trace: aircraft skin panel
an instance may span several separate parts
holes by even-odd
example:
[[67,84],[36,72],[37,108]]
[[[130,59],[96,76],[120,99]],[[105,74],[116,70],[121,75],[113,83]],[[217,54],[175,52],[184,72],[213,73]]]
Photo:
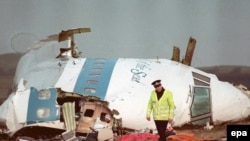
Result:
[[[214,89],[211,90],[212,96],[212,102],[213,120],[218,123],[220,123],[224,121],[234,121],[242,119],[250,115],[250,99],[245,95],[238,89],[234,87],[231,86],[233,85],[227,82],[216,81],[212,81],[210,86]],[[233,115],[232,113],[233,110]]]
[[20,59],[17,66],[16,70],[15,79],[14,78],[15,82],[15,85],[17,85],[22,78],[26,75],[30,73],[28,73],[30,68],[30,67],[35,66],[36,66],[35,59],[35,55],[32,53],[28,53],[24,55],[20,58]]
[[[106,93],[109,83],[110,78],[112,74],[116,61],[116,59],[110,59],[92,58],[87,58],[79,75],[73,91],[75,93],[95,96],[100,98],[103,99],[105,98]],[[91,77],[92,74],[97,74],[101,77]],[[102,66],[99,65],[95,66],[97,64],[102,64]]]
[[7,126],[10,131],[14,131],[19,128],[23,126],[22,124],[26,123],[27,113],[29,96],[30,94],[30,89],[25,89],[27,90],[19,91],[11,93],[7,100],[0,106],[3,108],[0,108],[0,125],[2,124]]
[[14,97],[13,98],[13,102],[15,109],[14,109],[16,120],[17,123],[26,123],[27,118],[27,114],[23,114],[26,113],[28,113],[28,106],[30,94],[30,89],[27,89],[23,91],[18,91],[16,92]]
[[[148,100],[151,92],[154,88],[152,87],[151,82],[157,79],[161,79],[163,84],[165,88],[169,89],[173,92],[176,105],[178,107],[183,106],[175,110],[179,113],[183,113],[181,115],[177,114],[175,118],[179,118],[177,123],[181,124],[190,121],[188,106],[189,108],[190,100],[186,103],[189,93],[189,84],[191,85],[193,82],[191,74],[192,69],[186,69],[189,67],[181,67],[179,63],[173,63],[170,61],[163,59],[160,60],[160,63],[153,59],[119,59],[113,71],[112,77],[110,81],[110,86],[108,89],[107,94],[105,99],[110,102],[110,108],[118,109],[125,125],[130,128],[135,128],[140,129],[144,127],[154,128],[154,123],[152,119],[149,123],[145,118]],[[135,118],[141,121],[134,123]],[[184,77],[179,77],[180,74]],[[185,103],[185,105],[182,104]]]
[[[25,85],[26,88],[33,87],[37,88],[38,89],[48,88],[49,87],[54,86],[57,81],[59,77],[62,73],[65,67],[64,62],[59,65],[60,61],[56,59],[51,59],[44,62],[41,62],[37,64],[30,64],[31,66],[23,68],[18,68],[18,70],[25,72],[27,72],[23,74],[21,73],[16,74],[19,76],[17,77],[16,78],[16,85],[22,78],[27,82]],[[20,64],[27,63],[25,62],[28,58],[23,59],[22,57],[21,61],[22,63]],[[24,66],[26,66],[25,64]]]
[[66,65],[64,66],[66,67],[62,68],[63,70],[62,74],[59,77],[55,85],[56,88],[60,88],[65,91],[69,92],[73,92],[79,75],[83,67],[86,60],[87,59],[82,58],[80,59],[68,59],[70,60],[63,62],[65,61],[59,61]]
[[140,59],[125,59],[119,58],[121,59],[118,59],[115,67],[114,68],[112,76],[110,79],[110,84],[105,99],[110,100],[114,99],[115,98],[125,96],[125,97],[128,95],[122,95],[122,93],[126,93],[129,92],[129,91],[134,84],[143,84],[143,82],[140,82],[141,77],[142,77],[146,75],[145,72],[141,72],[138,70],[136,70],[137,61]]
[[44,92],[44,93],[39,92],[38,90],[32,87],[30,91],[30,96],[28,104],[27,120],[27,124],[30,124],[38,122],[51,121],[55,121],[59,119],[59,108],[56,103],[57,94],[57,90],[55,88],[51,88],[45,91]]
[[110,78],[112,74],[112,71],[115,66],[116,62],[116,59],[112,59],[92,58],[87,58],[85,59],[69,59],[61,75],[55,85],[55,87],[60,88],[65,91],[70,92],[72,92],[84,95],[89,95],[96,96],[102,99],[104,99],[109,83]]
[[[37,99],[38,91],[34,88],[30,88],[32,89],[26,89],[22,91],[18,91],[14,93],[10,94],[10,95],[6,101],[1,105],[0,112],[0,125],[5,125],[8,129],[11,134],[13,134],[19,129],[25,126],[33,125],[32,123],[36,123],[34,125],[38,125],[39,121],[45,123],[40,123],[39,125],[41,126],[45,126],[55,128],[59,128],[63,129],[64,125],[58,121],[59,117],[59,107],[56,106],[56,89],[54,88],[50,88],[49,91],[50,91],[52,95],[49,100],[39,100]],[[38,113],[37,110],[40,108],[46,108],[50,109],[50,117],[42,119],[37,117]],[[53,121],[53,123],[49,122],[45,122],[47,121]],[[40,116],[42,114],[40,111]],[[54,119],[53,117],[54,114]]]
[[[6,108],[0,108],[0,121],[6,121],[6,124],[10,131],[14,131],[19,128],[23,126],[22,124],[26,123],[27,114],[29,97],[30,95],[30,89],[26,89],[26,90],[16,92],[11,94],[8,99],[2,106]],[[5,107],[6,106],[8,107]],[[2,111],[3,110],[5,111]]]
[[28,83],[24,86],[27,88],[34,87],[38,89],[47,88],[55,85],[55,84],[62,73],[68,60],[66,59],[58,59],[54,57],[59,53],[59,48],[62,47],[67,47],[68,45],[68,41],[60,42],[55,41],[51,40],[42,40],[33,46],[32,45],[33,51],[32,49],[27,51],[20,59],[18,63],[14,80],[15,85],[17,85],[22,78]]
[[[148,126],[149,122],[145,122],[145,112],[147,105],[148,97],[152,86],[148,87],[147,81],[151,81],[148,76],[151,72],[150,68],[148,63],[152,63],[152,60],[137,59],[130,59],[120,58],[117,62],[110,80],[110,84],[106,95],[105,100],[109,101],[110,107],[114,109],[118,109],[119,113],[120,113],[119,117],[122,117],[123,124],[129,128],[133,126],[133,128],[139,128]],[[141,122],[132,122],[139,120]]]
[[8,128],[11,132],[18,128],[17,126],[14,110],[14,106],[12,102],[14,98],[15,94],[13,93],[11,93],[4,103],[1,105],[0,112],[0,125],[8,127]]

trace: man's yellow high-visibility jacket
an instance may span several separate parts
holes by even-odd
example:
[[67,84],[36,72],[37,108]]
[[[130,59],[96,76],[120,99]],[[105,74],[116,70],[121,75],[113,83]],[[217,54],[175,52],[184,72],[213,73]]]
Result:
[[152,110],[153,112],[153,116],[154,120],[164,120],[173,119],[174,114],[174,110],[175,108],[173,96],[171,91],[167,90],[165,90],[161,98],[158,101],[157,95],[155,91],[152,91],[151,94],[148,104],[147,110],[146,117],[150,117]]

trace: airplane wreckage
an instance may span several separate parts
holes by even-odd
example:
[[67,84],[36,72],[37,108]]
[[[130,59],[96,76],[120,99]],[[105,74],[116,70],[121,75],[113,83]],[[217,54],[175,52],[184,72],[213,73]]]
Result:
[[154,59],[122,58],[83,58],[74,41],[74,35],[80,33],[90,32],[90,28],[79,28],[60,32],[57,36],[49,36],[45,39],[39,41],[21,57],[18,64],[14,81],[14,87],[10,95],[0,107],[0,124],[1,138],[23,139],[82,140],[111,140],[116,136],[120,136],[131,131],[145,131],[145,129],[156,129],[153,121],[147,121],[145,117],[147,104],[152,89],[151,82],[157,79],[161,79],[163,84],[173,92],[176,108],[173,122],[173,126],[180,127],[186,124],[199,125],[204,125],[208,123],[216,125],[229,121],[237,121],[246,118],[250,115],[250,95],[248,90],[237,87],[227,82],[219,81],[215,75],[207,73],[190,66],[196,39],[190,38],[185,57],[181,62],[179,58],[179,50],[176,46],[171,60],[158,58]]

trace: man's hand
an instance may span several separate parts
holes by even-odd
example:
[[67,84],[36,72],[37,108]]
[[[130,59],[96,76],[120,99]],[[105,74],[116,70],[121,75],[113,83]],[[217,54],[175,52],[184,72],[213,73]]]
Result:
[[150,121],[150,117],[146,117],[147,120]]
[[173,122],[173,119],[168,119],[168,122],[171,123]]

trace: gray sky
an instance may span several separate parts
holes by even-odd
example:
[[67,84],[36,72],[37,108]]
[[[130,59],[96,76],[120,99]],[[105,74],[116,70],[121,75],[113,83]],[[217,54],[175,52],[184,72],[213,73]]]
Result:
[[186,48],[190,35],[197,40],[196,48],[194,53],[192,66],[239,65],[250,66],[249,59],[250,61],[250,13],[250,0],[241,0],[239,1],[231,0],[136,0],[39,0],[0,0],[0,44],[0,54],[14,52],[10,45],[22,48],[30,45],[33,41],[51,34],[59,33],[62,30],[66,30],[71,28],[90,27],[92,32],[75,36],[79,47],[83,52],[86,57],[119,57],[142,58],[155,58],[157,57],[170,59],[172,55],[173,46],[178,46],[181,50],[181,57],[185,55]]

